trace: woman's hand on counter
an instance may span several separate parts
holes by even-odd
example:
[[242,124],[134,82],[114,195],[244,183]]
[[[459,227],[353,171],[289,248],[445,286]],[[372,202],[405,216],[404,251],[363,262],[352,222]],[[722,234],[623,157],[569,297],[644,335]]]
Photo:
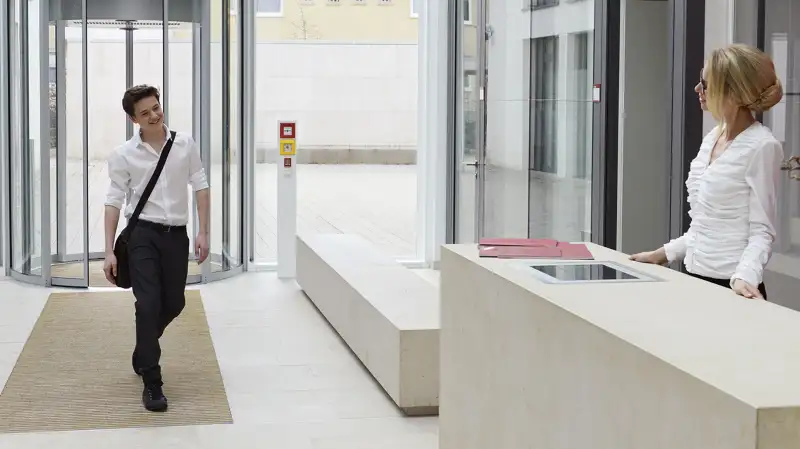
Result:
[[741,279],[736,278],[732,284],[732,288],[734,292],[746,298],[764,299],[757,287],[755,287],[746,282]]
[[664,248],[660,247],[659,249],[651,251],[637,253],[630,256],[629,259],[635,261],[643,263],[662,265],[666,265],[668,261]]

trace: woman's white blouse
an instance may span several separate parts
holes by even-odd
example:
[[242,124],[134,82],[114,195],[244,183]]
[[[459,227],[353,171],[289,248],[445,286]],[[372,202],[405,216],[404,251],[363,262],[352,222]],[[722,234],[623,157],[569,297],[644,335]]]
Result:
[[697,156],[691,163],[687,183],[691,222],[689,229],[684,235],[664,245],[667,257],[670,262],[683,258],[687,271],[699,275],[721,279],[740,279],[756,287],[762,282],[764,268],[770,258],[775,232],[778,184],[783,153],[781,144],[774,137],[768,128],[757,122],[738,135],[714,162],[709,165],[709,158],[718,134],[718,127],[705,136]]

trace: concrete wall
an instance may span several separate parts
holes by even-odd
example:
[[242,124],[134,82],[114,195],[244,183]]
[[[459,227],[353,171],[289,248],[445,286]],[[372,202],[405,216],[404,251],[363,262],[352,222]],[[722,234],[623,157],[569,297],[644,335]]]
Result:
[[620,96],[618,190],[617,241],[620,252],[632,253],[657,248],[667,241],[669,229],[669,160],[670,154],[668,144],[669,103],[668,30],[668,3],[636,0],[623,0],[621,15],[620,82]]
[[[277,146],[277,120],[298,120],[300,162],[321,162],[414,163],[416,150],[417,44],[345,44],[305,41],[256,44],[256,148],[259,161],[269,160]],[[90,159],[104,159],[110,150],[124,140],[126,118],[119,103],[125,87],[125,49],[123,39],[106,37],[89,42],[89,81]],[[169,43],[169,123],[175,128],[192,131],[192,45],[190,41]],[[81,86],[81,43],[79,39],[68,39],[66,53],[67,86],[66,101],[67,119],[68,154],[74,157],[81,154],[82,93]],[[134,43],[134,81],[163,85],[162,44],[159,40],[140,39]],[[210,92],[212,113],[211,148],[221,148],[221,129],[222,114],[221,93],[222,73],[213,70],[221,61],[221,44],[211,44],[212,79]],[[230,95],[235,99],[239,88],[232,80]],[[234,112],[232,123],[239,122]],[[236,75],[235,69],[231,74],[233,81]]]

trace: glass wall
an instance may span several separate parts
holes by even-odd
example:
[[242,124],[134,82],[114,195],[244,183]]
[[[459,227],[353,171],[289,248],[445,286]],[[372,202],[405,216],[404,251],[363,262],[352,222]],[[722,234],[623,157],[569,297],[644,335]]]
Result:
[[[228,13],[240,0],[155,0],[138,6],[122,0],[107,1],[63,0],[58,2],[14,0],[4,8],[10,40],[7,54],[1,56],[9,68],[10,112],[2,130],[8,129],[8,215],[10,272],[14,277],[35,283],[82,287],[108,285],[101,270],[105,250],[103,212],[108,183],[107,160],[112,150],[139,132],[120,107],[125,88],[142,83],[157,86],[169,128],[190,135],[198,145],[213,190],[210,259],[202,267],[190,260],[189,283],[222,278],[243,271],[244,182],[242,158],[243,124],[241,118],[247,91],[242,89],[241,75],[243,30],[239,20]],[[192,212],[189,224],[191,244],[189,258],[193,258],[197,218]],[[123,217],[118,232],[126,225]]]
[[417,259],[418,226],[417,163],[420,158],[417,143],[418,34],[421,0],[367,1],[326,1],[269,0],[256,2],[255,49],[255,78],[254,255],[256,263],[267,264],[276,262],[277,178],[281,172],[276,167],[279,121],[295,121],[297,125],[297,230],[300,235],[312,233],[350,233],[362,236],[388,255],[401,259]]
[[[800,83],[797,78],[800,73],[800,4],[792,0],[736,0],[727,7],[734,8],[734,22],[730,26],[734,40],[761,47],[773,58],[775,68],[784,88],[784,97],[782,101],[763,115],[762,121],[782,144],[785,158],[800,157]],[[773,253],[764,277],[770,300],[800,310],[800,299],[796,296],[800,286],[800,170],[786,171],[782,173],[779,197],[777,239],[773,248]],[[710,17],[706,23],[707,47],[713,47],[718,41],[720,28]],[[720,0],[707,0],[707,7],[721,7],[713,2]]]
[[[545,237],[574,241],[591,240],[592,129],[593,121],[592,87],[594,71],[595,2],[532,1],[521,11],[518,4],[493,0],[481,0],[477,7],[478,27],[477,34],[468,24],[463,27],[460,54],[459,82],[463,82],[458,123],[460,140],[456,153],[456,240],[471,241],[475,235],[490,237]],[[477,188],[469,177],[477,178]]]
[[[42,141],[41,114],[41,86],[40,67],[42,63],[40,20],[40,1],[13,0],[9,4],[9,34],[10,96],[10,127],[9,156],[10,168],[9,175],[10,195],[9,214],[10,220],[11,268],[25,277],[42,277],[42,193],[41,162],[42,146],[50,143]],[[44,131],[49,135],[49,128]]]
[[[137,132],[120,108],[121,93],[131,84],[146,83],[158,86],[169,127],[192,135],[199,146],[212,188],[210,259],[204,267],[190,266],[190,276],[197,281],[218,279],[242,271],[247,258],[265,267],[276,262],[277,121],[295,121],[298,125],[298,233],[352,233],[361,235],[398,260],[419,260],[422,227],[417,173],[419,156],[417,143],[420,1],[362,2],[201,0],[152,1],[141,9],[123,1],[60,0],[60,8],[41,8],[48,0],[13,0],[8,4],[9,48],[3,62],[9,64],[8,170],[11,197],[8,206],[12,273],[45,284],[57,278],[59,285],[88,286],[101,267],[104,248],[102,211],[107,183],[106,162],[111,150]],[[249,147],[247,89],[243,55],[254,41],[254,144]],[[466,25],[474,22],[474,2],[464,1]],[[255,19],[252,34],[244,35],[243,14]],[[476,82],[474,74],[465,78],[466,89],[475,89]],[[197,216],[191,216],[192,244],[197,230]],[[474,113],[466,122],[476,127]],[[245,198],[252,189],[253,205]],[[252,248],[244,243],[252,235]]]

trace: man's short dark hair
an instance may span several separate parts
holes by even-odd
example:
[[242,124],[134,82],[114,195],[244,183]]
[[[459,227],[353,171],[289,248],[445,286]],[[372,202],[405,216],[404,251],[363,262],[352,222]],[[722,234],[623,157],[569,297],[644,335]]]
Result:
[[135,104],[144,99],[150,97],[155,97],[160,103],[160,93],[156,87],[148,85],[137,85],[127,89],[123,95],[122,104],[123,109],[131,118],[135,117]]

